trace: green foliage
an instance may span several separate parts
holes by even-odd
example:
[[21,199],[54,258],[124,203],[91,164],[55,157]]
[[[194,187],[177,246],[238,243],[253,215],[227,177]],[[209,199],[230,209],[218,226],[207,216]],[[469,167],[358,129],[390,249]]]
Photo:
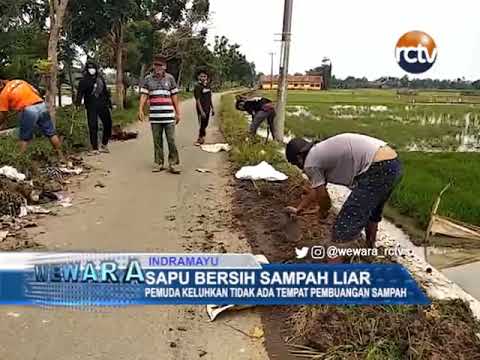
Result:
[[253,84],[255,77],[255,69],[254,64],[248,62],[245,56],[237,50],[241,47],[237,44],[230,44],[228,39],[224,36],[220,37],[216,35],[213,53],[215,56],[215,68],[218,78],[223,79],[223,81],[231,81],[246,86]]
[[[391,77],[381,77],[373,81],[369,81],[366,77],[358,78],[353,76],[349,76],[342,80],[332,76],[331,84],[333,88],[346,89],[373,88],[382,88],[386,89],[391,88],[395,89],[399,88],[422,89],[455,89],[460,90],[465,89],[469,90],[480,89],[480,80],[472,82],[468,81],[464,78],[459,78],[452,80],[442,79],[444,80],[427,78],[428,79],[409,79],[407,75],[406,75],[401,78]],[[312,70],[319,70],[317,68]]]
[[416,219],[421,226],[425,228],[429,220],[429,216],[433,203],[440,192],[451,181],[452,187],[443,195],[439,210],[439,214],[480,226],[480,200],[477,195],[480,190],[478,179],[480,175],[480,154],[476,153],[425,153],[410,152],[401,154],[401,159],[404,165],[404,177],[392,196],[390,203],[403,214]]
[[48,33],[40,31],[39,27],[35,25],[27,25],[27,26],[0,33],[0,67],[3,67],[3,75],[8,78],[22,78],[38,86],[40,78],[35,72],[34,65],[39,58],[47,58]]
[[[8,165],[13,166],[23,171],[28,171],[32,166],[33,162],[42,163],[51,163],[56,160],[54,152],[48,140],[37,131],[35,140],[33,140],[25,154],[20,154],[17,139],[17,134],[0,138],[0,166]],[[62,147],[65,153],[72,153],[88,149],[89,145],[88,127],[84,111],[76,111],[71,105],[63,108],[58,109],[56,127],[58,135],[63,139]],[[113,124],[116,125],[127,126],[137,120],[138,104],[138,99],[134,99],[128,110],[114,110],[112,114]],[[72,134],[69,133],[73,129]],[[72,122],[74,125],[72,129]]]

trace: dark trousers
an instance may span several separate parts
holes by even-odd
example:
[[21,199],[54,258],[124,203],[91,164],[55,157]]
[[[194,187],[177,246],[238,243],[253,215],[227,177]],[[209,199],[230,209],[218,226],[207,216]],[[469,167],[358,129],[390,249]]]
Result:
[[98,119],[99,117],[103,125],[102,142],[103,145],[107,145],[111,136],[112,132],[112,120],[110,110],[108,107],[92,106],[86,106],[87,115],[89,132],[90,140],[91,145],[94,150],[98,150]]
[[273,134],[274,119],[276,114],[274,110],[268,111],[267,111],[262,110],[254,114],[250,127],[250,131],[251,135],[255,135],[256,134],[258,129],[262,123],[263,121],[267,120],[268,126],[270,130]]
[[168,161],[169,165],[179,165],[179,156],[177,148],[175,142],[175,123],[165,124],[151,123],[152,132],[154,145],[154,159],[156,164],[163,166],[164,164],[164,155],[163,134],[165,131],[165,134],[168,146]]
[[210,109],[208,112],[205,112],[206,117],[201,117],[203,116],[199,113],[197,113],[198,117],[199,125],[200,129],[199,130],[199,138],[204,138],[206,135],[206,130],[209,124],[210,113]]
[[333,241],[343,242],[353,240],[360,235],[361,231],[367,227],[368,223],[377,223],[381,221],[384,207],[395,187],[401,179],[402,173],[401,163],[398,159],[390,160],[373,163],[367,171],[355,178],[356,185],[347,199],[338,215],[334,227]]

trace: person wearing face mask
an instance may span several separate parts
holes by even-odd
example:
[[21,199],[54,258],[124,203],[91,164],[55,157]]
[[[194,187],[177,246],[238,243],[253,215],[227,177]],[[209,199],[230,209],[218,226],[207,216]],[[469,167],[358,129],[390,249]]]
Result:
[[214,117],[214,110],[212,100],[212,94],[208,79],[208,75],[206,71],[200,70],[197,75],[198,81],[197,85],[195,86],[194,93],[196,108],[200,127],[199,131],[199,135],[197,140],[194,145],[199,146],[204,144],[205,140],[206,132],[206,128],[208,127],[210,115]]
[[98,154],[98,117],[102,122],[103,126],[102,143],[100,151],[105,153],[109,153],[108,144],[112,131],[112,124],[111,111],[112,107],[110,90],[107,87],[105,80],[98,70],[98,67],[94,62],[88,61],[85,68],[84,77],[80,80],[77,93],[76,106],[80,106],[83,100],[86,109],[87,115],[91,147],[94,154]]

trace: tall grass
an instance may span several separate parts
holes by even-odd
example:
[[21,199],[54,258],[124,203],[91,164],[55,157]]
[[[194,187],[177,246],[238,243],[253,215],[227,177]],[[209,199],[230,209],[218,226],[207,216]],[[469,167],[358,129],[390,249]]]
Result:
[[234,95],[223,95],[221,103],[220,115],[222,120],[220,125],[226,141],[232,146],[232,150],[230,156],[233,163],[236,168],[248,165],[256,165],[262,161],[268,161],[271,165],[285,169],[289,167],[284,162],[284,157],[281,153],[282,147],[277,143],[270,141],[266,144],[264,139],[258,137],[255,139],[249,139],[248,132],[248,122],[245,116],[246,113],[236,110],[234,106]]
[[[0,137],[0,166],[9,165],[26,172],[32,167],[33,162],[46,163],[51,163],[55,161],[54,152],[48,140],[37,130],[34,138],[25,154],[20,154],[18,145],[17,134],[3,137]],[[64,153],[72,153],[88,149],[89,143],[86,115],[84,110],[77,111],[71,106],[66,106],[57,110],[57,116],[56,127],[58,135],[64,139],[62,145]],[[124,126],[132,123],[137,120],[138,106],[138,99],[132,99],[128,108],[124,110],[114,110],[112,113],[113,125],[118,124]],[[71,135],[70,133],[71,128],[73,130]]]
[[439,213],[446,216],[480,226],[480,181],[480,153],[434,153],[404,152],[399,155],[404,165],[404,176],[391,197],[390,204],[396,208],[403,214],[416,219],[419,224],[425,228],[429,220],[429,216],[433,203],[440,192],[448,183],[452,182],[452,187],[443,195],[439,209]]

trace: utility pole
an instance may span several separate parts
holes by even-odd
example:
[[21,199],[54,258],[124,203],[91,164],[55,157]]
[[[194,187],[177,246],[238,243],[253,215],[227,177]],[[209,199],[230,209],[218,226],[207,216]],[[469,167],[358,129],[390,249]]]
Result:
[[292,14],[293,0],[285,0],[284,7],[284,12],[283,27],[281,43],[281,50],[279,74],[279,79],[277,95],[277,102],[274,132],[274,139],[283,143],[284,136],[285,108],[287,99],[288,83],[288,70],[291,35]]
[[273,86],[274,82],[273,78],[274,74],[274,57],[275,53],[274,52],[270,52],[271,60],[271,75],[270,90],[273,90]]

